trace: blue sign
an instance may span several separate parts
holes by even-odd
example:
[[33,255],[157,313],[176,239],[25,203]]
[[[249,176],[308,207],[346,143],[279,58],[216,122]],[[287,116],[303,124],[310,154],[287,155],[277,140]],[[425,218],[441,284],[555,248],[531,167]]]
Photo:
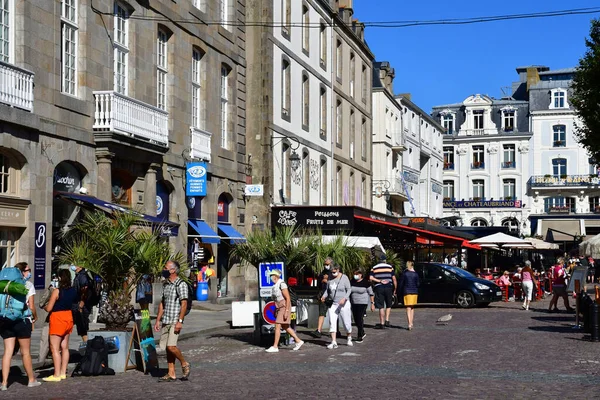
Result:
[[33,267],[34,285],[35,289],[45,289],[46,267],[46,244],[47,238],[46,223],[40,222],[35,222],[34,253],[34,269]]
[[198,162],[186,163],[186,196],[206,196],[207,174],[206,163]]
[[279,278],[285,281],[285,277],[284,264],[283,262],[275,262],[271,263],[260,263],[258,271],[259,275],[259,289],[270,288],[273,286],[273,282],[271,281],[270,276],[272,270],[280,270],[283,275]]

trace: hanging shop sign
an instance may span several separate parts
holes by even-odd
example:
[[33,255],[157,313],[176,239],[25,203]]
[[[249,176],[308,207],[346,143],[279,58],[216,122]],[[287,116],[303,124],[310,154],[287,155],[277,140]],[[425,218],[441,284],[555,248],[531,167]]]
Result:
[[67,192],[72,193],[77,191],[81,186],[81,179],[80,174],[76,167],[68,162],[62,162],[58,164],[54,170],[53,181],[53,189],[56,191]]
[[196,162],[186,163],[186,196],[206,196],[207,172],[206,163]]
[[251,185],[246,185],[244,188],[244,195],[247,196],[251,196],[262,197],[264,194],[264,186],[261,184],[255,184]]
[[352,208],[320,207],[312,207],[300,208],[290,209],[281,209],[272,213],[272,220],[273,226],[279,226],[283,227],[288,226],[317,227],[323,230],[350,230],[353,228],[354,214]]
[[470,200],[468,201],[443,201],[443,208],[522,208],[522,200]]

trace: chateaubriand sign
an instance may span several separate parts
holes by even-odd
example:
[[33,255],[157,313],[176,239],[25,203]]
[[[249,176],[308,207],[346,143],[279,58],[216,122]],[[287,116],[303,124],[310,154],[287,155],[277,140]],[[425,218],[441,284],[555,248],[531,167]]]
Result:
[[487,200],[483,201],[477,200],[470,200],[466,201],[443,201],[443,208],[521,208],[522,204],[521,200]]

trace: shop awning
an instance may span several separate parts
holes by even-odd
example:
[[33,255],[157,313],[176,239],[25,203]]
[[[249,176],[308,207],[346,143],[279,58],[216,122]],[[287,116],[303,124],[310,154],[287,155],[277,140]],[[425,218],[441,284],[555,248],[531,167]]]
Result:
[[193,234],[192,232],[188,232],[188,237],[195,237],[200,238],[203,243],[212,243],[219,244],[221,240],[219,236],[205,221],[201,220],[197,220],[190,219],[188,222],[188,227],[197,234]]
[[178,236],[179,224],[172,222],[163,220],[154,216],[144,214],[117,204],[107,202],[95,197],[81,194],[64,192],[55,192],[55,196],[62,199],[73,202],[78,205],[87,205],[91,207],[102,211],[111,214],[116,211],[118,212],[134,214],[150,224],[154,227],[158,227],[161,231],[161,236]]
[[542,220],[542,235],[546,241],[550,242],[573,241],[575,237],[581,235],[580,220],[566,219],[554,219],[550,220]]
[[245,237],[229,224],[218,224],[218,229],[223,235],[222,240],[230,240],[232,244],[242,243],[246,241]]

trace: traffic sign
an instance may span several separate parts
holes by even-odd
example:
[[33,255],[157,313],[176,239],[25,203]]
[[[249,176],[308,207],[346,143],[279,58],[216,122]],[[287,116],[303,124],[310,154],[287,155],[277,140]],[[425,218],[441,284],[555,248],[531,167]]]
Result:
[[285,280],[284,262],[272,262],[270,263],[259,263],[259,288],[261,289],[266,288],[270,288],[274,285],[270,278],[271,271],[276,269],[281,271],[281,275],[280,279]]
[[269,301],[271,302],[266,303],[262,311],[263,318],[267,324],[275,324],[276,320],[276,303],[273,301]]

